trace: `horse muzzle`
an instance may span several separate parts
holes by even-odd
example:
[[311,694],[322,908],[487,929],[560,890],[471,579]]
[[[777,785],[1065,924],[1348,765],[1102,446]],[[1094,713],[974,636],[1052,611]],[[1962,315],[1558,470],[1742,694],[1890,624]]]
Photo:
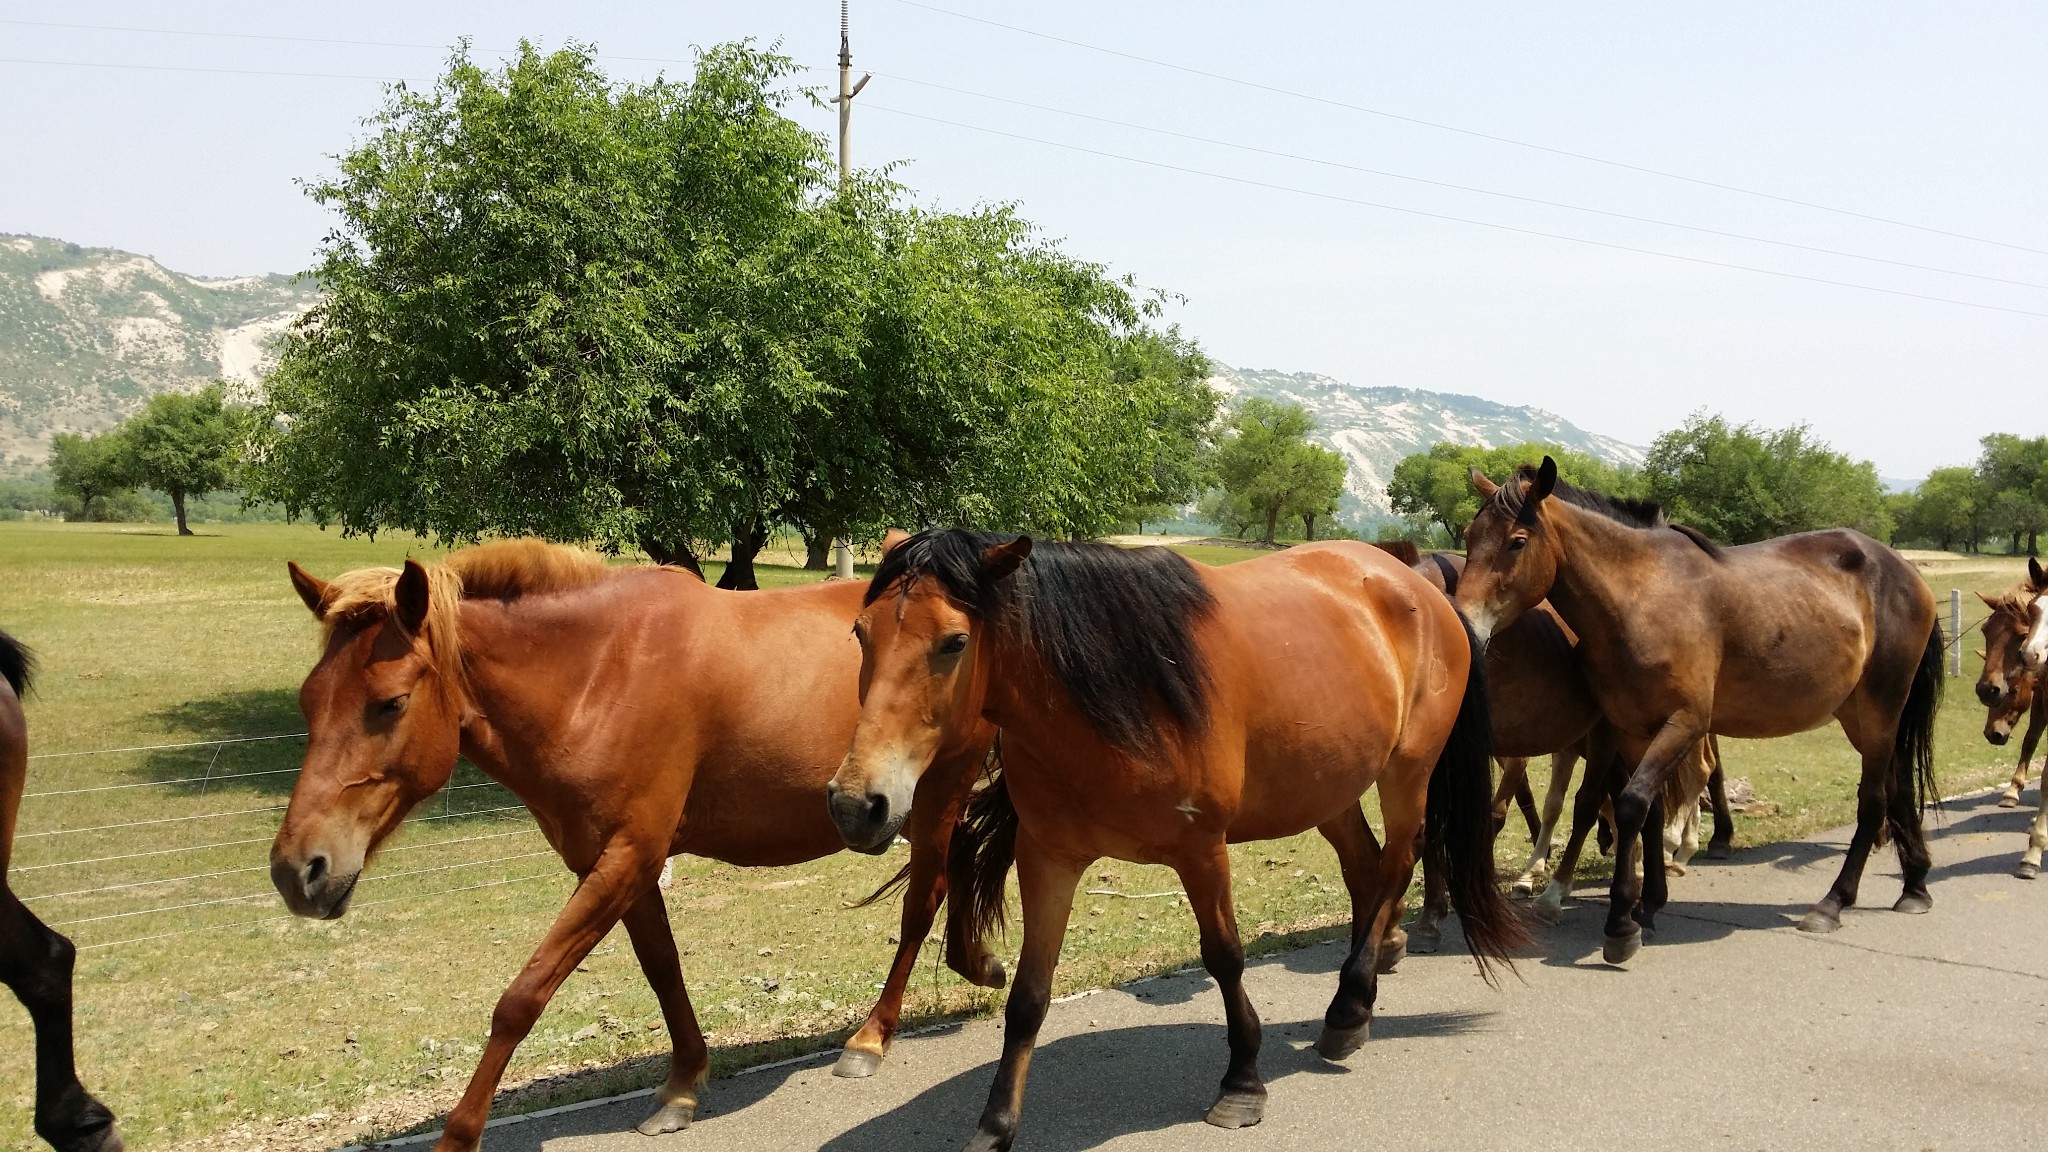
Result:
[[344,874],[336,873],[327,855],[315,854],[300,862],[285,858],[272,858],[271,879],[292,914],[311,919],[334,920],[345,914],[361,874],[360,866]]
[[843,789],[836,780],[826,786],[828,811],[846,846],[853,850],[872,855],[882,854],[888,849],[908,815],[908,804],[893,802],[886,792],[871,789],[860,791]]

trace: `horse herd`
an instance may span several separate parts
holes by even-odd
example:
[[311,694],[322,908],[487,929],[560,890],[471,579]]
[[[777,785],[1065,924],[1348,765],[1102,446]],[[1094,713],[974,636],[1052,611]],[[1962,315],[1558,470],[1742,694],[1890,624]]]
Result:
[[[1923,824],[1944,646],[1930,590],[1898,554],[1855,531],[1820,531],[1724,550],[1645,504],[1571,488],[1546,459],[1498,484],[1472,473],[1482,500],[1463,558],[1328,541],[1214,569],[1171,552],[953,530],[891,535],[873,580],[729,594],[678,568],[618,568],[571,548],[518,539],[322,580],[291,564],[290,581],[322,627],[323,651],[300,691],[309,745],[269,861],[273,882],[294,914],[339,918],[378,846],[467,759],[518,796],[579,883],[495,1009],[478,1067],[440,1135],[441,1152],[475,1149],[506,1064],[558,987],[621,920],[674,1041],[671,1067],[642,1133],[689,1126],[709,1063],[656,877],[674,853],[763,867],[909,842],[903,887],[901,941],[878,1000],[839,1058],[839,1075],[873,1075],[895,1036],[908,977],[943,902],[946,963],[974,985],[1009,988],[1000,1066],[970,1149],[1010,1148],[1079,877],[1100,857],[1165,864],[1177,871],[1226,1011],[1229,1061],[1207,1120],[1224,1128],[1257,1124],[1265,1111],[1258,1014],[1244,991],[1227,844],[1318,831],[1334,847],[1352,906],[1351,938],[1316,1050],[1343,1061],[1367,1040],[1379,979],[1410,950],[1433,950],[1450,909],[1483,975],[1527,945],[1530,927],[1496,882],[1492,842],[1517,797],[1537,842],[1521,881],[1541,918],[1556,919],[1586,835],[1605,821],[1615,852],[1603,956],[1616,965],[1635,955],[1667,897],[1665,851],[1684,861],[1702,790],[1716,797],[1712,853],[1730,842],[1715,736],[1783,736],[1837,720],[1862,761],[1854,835],[1839,875],[1799,927],[1836,931],[1872,848],[1889,836],[1903,869],[1897,912],[1930,909]],[[119,1149],[112,1115],[77,1083],[70,1052],[71,946],[0,887],[0,974],[30,1010],[37,1034],[36,1132],[64,1152]],[[2028,754],[2045,714],[2032,672],[2048,654],[2048,578],[2035,566],[2030,584],[1991,603],[1982,698],[1995,744],[2028,712]],[[23,787],[25,655],[0,644],[0,876]],[[1024,938],[1013,978],[985,941],[1004,914],[1012,865],[1020,888]],[[1550,868],[1549,844],[1575,762],[1586,764],[1562,858]],[[1526,787],[1526,758],[1556,756],[1540,819]],[[1404,933],[1399,909],[1420,858],[1425,908]],[[2019,872],[2032,877],[2048,838],[2047,798]],[[1382,826],[1376,835],[1360,799],[1376,786]]]

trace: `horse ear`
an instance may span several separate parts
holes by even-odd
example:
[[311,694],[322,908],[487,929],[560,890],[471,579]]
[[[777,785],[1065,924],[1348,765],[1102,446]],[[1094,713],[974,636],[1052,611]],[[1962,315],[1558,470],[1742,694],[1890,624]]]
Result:
[[1536,503],[1546,498],[1553,492],[1557,479],[1557,465],[1552,457],[1545,455],[1541,463],[1535,480],[1525,498],[1525,505]]
[[2030,557],[2028,562],[2029,574],[2032,586],[2036,592],[2048,590],[2048,574],[2044,572],[2037,559]]
[[981,559],[984,574],[991,581],[999,581],[1011,575],[1031,554],[1033,541],[1029,536],[1020,536],[1011,541],[991,546],[984,550]]
[[882,554],[885,556],[912,538],[912,534],[900,528],[890,528],[886,532],[882,542]]
[[1480,469],[1474,467],[1469,470],[1470,483],[1483,499],[1489,499],[1494,496],[1498,489],[1498,485],[1494,484]]
[[1973,593],[1988,607],[1995,611],[2000,609],[2000,604],[1984,594],[1980,591]]
[[407,559],[395,586],[396,620],[406,632],[417,635],[428,614],[429,604],[429,580],[426,570],[414,560]]
[[325,582],[305,571],[293,561],[288,561],[287,566],[290,579],[300,598],[317,619],[324,617],[324,604],[328,586]]

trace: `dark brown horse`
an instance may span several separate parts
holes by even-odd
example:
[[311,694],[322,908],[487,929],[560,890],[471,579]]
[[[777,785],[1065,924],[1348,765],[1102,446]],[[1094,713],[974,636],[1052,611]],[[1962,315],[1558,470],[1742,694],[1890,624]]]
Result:
[[[458,551],[440,565],[358,571],[325,583],[291,566],[292,583],[324,627],[325,650],[299,694],[310,732],[304,764],[270,856],[273,882],[296,914],[340,917],[374,850],[414,806],[447,784],[460,754],[516,794],[580,883],[539,947],[497,1004],[480,1064],[444,1129],[440,1152],[464,1152],[477,1144],[505,1065],[556,989],[621,919],[675,1044],[670,1072],[641,1131],[653,1134],[689,1125],[710,1058],[688,997],[657,877],[667,856],[684,852],[745,866],[794,865],[843,847],[819,801],[856,722],[859,649],[849,632],[863,593],[852,581],[746,593],[715,590],[680,569],[608,568],[598,556],[527,540]],[[899,948],[880,1000],[841,1058],[842,1074],[870,1074],[893,1038],[907,981],[943,894],[950,831],[993,734],[977,725],[919,790],[919,818],[904,829],[912,845]],[[1003,969],[984,945],[951,931],[948,961],[972,982],[1000,987]]]
[[2007,743],[2021,716],[2028,718],[2016,767],[1998,802],[2000,807],[2017,808],[2044,724],[2048,724],[2048,693],[2037,692],[2037,677],[2025,664],[2023,650],[2031,624],[2032,606],[2039,593],[2030,582],[2025,582],[1993,598],[1978,594],[1990,611],[1981,626],[1985,647],[1980,653],[1984,664],[1974,691],[1987,710],[1984,738],[1997,747]]
[[1920,817],[1932,789],[1932,730],[1942,688],[1942,644],[1931,593],[1909,563],[1878,542],[1850,529],[1813,532],[1723,550],[1691,530],[1667,526],[1655,504],[1616,500],[1562,484],[1547,456],[1540,468],[1525,467],[1498,487],[1475,470],[1471,478],[1485,500],[1467,533],[1469,560],[1457,599],[1482,637],[1497,633],[1544,598],[1576,634],[1589,685],[1637,770],[1613,801],[1618,847],[1604,955],[1617,964],[1634,954],[1663,897],[1661,868],[1640,879],[1632,865],[1635,840],[1661,825],[1662,791],[1669,777],[1710,732],[1753,738],[1792,734],[1838,720],[1862,759],[1857,830],[1837,882],[1800,924],[1807,931],[1832,931],[1857,896],[1863,866],[1882,826],[1890,825],[1905,876],[1898,912],[1925,912],[1932,904],[1924,882],[1930,865]]
[[[1208,568],[1160,547],[1134,550],[951,530],[923,532],[885,554],[857,627],[863,646],[861,719],[828,801],[847,844],[861,849],[886,842],[920,803],[921,776],[989,722],[1002,729],[1002,776],[974,803],[976,909],[999,919],[1002,879],[1015,858],[1025,918],[1022,952],[1008,1005],[1001,1064],[971,1149],[1008,1149],[1019,1125],[1027,1065],[1045,1012],[1077,881],[1101,857],[1166,864],[1178,871],[1199,929],[1201,960],[1222,991],[1231,1058],[1208,1122],[1234,1128],[1261,1120],[1267,1091],[1257,1069],[1260,1022],[1245,992],[1226,844],[1322,830],[1337,847],[1353,910],[1351,944],[1317,1049],[1331,1060],[1350,1055],[1365,1041],[1376,991],[1376,953],[1398,913],[1425,820],[1447,857],[1451,894],[1482,970],[1522,940],[1522,925],[1494,885],[1488,800],[1491,786],[1484,684],[1469,632],[1447,600],[1386,553],[1355,543],[1314,543],[1225,568]],[[1385,824],[1384,851],[1365,822],[1359,797],[1376,784]]]
[[29,689],[34,661],[27,650],[7,634],[0,632],[0,978],[29,1012],[35,1033],[36,1063],[34,1126],[36,1133],[60,1152],[119,1152],[123,1145],[111,1112],[79,1083],[74,1066],[72,983],[75,949],[70,940],[44,925],[8,887],[7,877],[27,768],[27,734],[21,699]]

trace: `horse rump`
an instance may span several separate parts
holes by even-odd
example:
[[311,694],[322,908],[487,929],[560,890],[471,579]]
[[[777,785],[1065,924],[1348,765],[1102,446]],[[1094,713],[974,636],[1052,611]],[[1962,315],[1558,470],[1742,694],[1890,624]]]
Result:
[[1493,853],[1491,724],[1482,648],[1461,611],[1459,617],[1471,655],[1470,668],[1459,712],[1430,778],[1426,802],[1425,851],[1434,852],[1446,878],[1450,898],[1482,976],[1493,984],[1492,963],[1497,961],[1513,969],[1513,955],[1532,942],[1520,912],[1502,895],[1497,881]]

